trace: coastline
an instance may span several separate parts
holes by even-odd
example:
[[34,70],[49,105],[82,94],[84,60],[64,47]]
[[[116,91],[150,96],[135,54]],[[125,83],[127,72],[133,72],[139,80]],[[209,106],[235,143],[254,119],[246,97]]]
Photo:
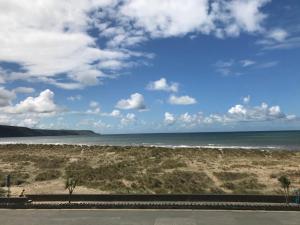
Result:
[[13,174],[14,183],[12,189],[13,194],[18,195],[24,187],[27,194],[65,194],[64,183],[67,176],[79,176],[80,182],[74,193],[82,194],[139,193],[159,194],[163,193],[194,194],[199,193],[208,194],[212,193],[245,194],[282,194],[277,178],[284,173],[292,179],[292,189],[300,186],[299,180],[300,170],[300,151],[292,151],[276,149],[248,149],[232,148],[228,149],[212,148],[177,148],[138,146],[108,146],[90,145],[18,144],[10,144],[8,145],[0,145],[0,174],[2,181],[5,174]]

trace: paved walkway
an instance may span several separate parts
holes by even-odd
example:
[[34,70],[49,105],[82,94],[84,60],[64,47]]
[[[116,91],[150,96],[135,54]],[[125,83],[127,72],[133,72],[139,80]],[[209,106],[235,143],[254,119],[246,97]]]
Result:
[[3,225],[97,225],[161,225],[300,225],[300,212],[290,212],[240,211],[218,211],[164,210],[7,210],[0,210],[0,224]]

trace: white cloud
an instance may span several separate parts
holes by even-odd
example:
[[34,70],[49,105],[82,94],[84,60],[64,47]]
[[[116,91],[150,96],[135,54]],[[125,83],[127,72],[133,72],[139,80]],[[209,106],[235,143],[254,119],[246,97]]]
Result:
[[[22,71],[1,71],[0,82],[4,83],[7,79],[12,81],[21,79],[51,84],[64,89],[81,89],[89,85],[96,85],[101,83],[101,79],[112,76],[116,76],[116,72],[110,73],[110,70],[119,70],[134,65],[144,57],[148,58],[148,54],[129,50],[130,46],[145,42],[151,38],[172,37],[181,37],[190,33],[194,35],[203,34],[213,34],[218,37],[235,36],[242,32],[253,33],[262,31],[262,23],[266,17],[261,8],[270,1],[266,0],[234,0],[230,1],[222,0],[209,1],[205,0],[150,0],[76,0],[76,4],[71,0],[45,0],[41,1],[33,0],[20,1],[16,0],[0,2],[0,61],[17,63]],[[93,35],[89,31],[95,27],[100,33]],[[278,39],[283,38],[284,35],[276,33],[274,37]],[[98,46],[101,39],[102,47]]]
[[162,78],[156,81],[151,82],[147,85],[147,89],[157,91],[162,91],[173,92],[177,92],[179,84],[177,83],[171,82],[173,83],[168,84],[167,80],[164,78]]
[[271,30],[267,36],[267,37],[279,42],[281,42],[285,40],[288,36],[289,34],[284,30],[280,28],[276,28],[276,29]]
[[263,103],[259,106],[253,107],[248,107],[241,105],[236,105],[232,107],[228,110],[228,118],[229,120],[238,121],[265,121],[279,119],[287,119],[287,117],[283,112],[282,114],[281,110],[279,106],[274,106],[268,107],[267,103]]
[[101,130],[109,128],[111,128],[111,125],[110,125],[106,123],[101,120],[99,120],[97,121],[92,123],[93,127],[94,127],[99,130],[100,129]]
[[259,10],[270,0],[250,0],[252,1],[238,0],[229,1],[223,0],[216,1],[200,0],[188,0],[183,3],[181,0],[154,0],[150,1],[144,0],[128,0],[121,8],[121,16],[123,20],[132,22],[135,28],[143,29],[153,37],[159,37],[182,36],[188,33],[199,33],[206,34],[215,33],[216,37],[233,36],[237,36],[243,31],[251,33],[263,30],[262,23],[267,16]]
[[292,36],[292,33],[289,33],[285,30],[281,28],[275,28],[275,29],[267,31],[266,30],[265,36],[264,38],[257,41],[256,44],[263,46],[263,50],[269,50],[286,49],[290,49],[299,48],[300,46],[300,37],[296,36]]
[[95,101],[91,101],[89,105],[91,108],[95,108],[99,106],[99,103]]
[[251,96],[249,95],[245,97],[243,97],[243,102],[244,104],[248,104],[250,102],[251,98]]
[[174,124],[176,121],[176,120],[173,114],[169,113],[170,112],[165,112],[164,116],[164,120],[165,124],[170,125]]
[[47,89],[38,94],[40,95],[36,97],[29,97],[19,103],[18,103],[14,106],[8,106],[3,108],[4,112],[7,113],[14,113],[18,114],[31,113],[37,113],[41,114],[45,113],[49,114],[50,113],[54,113],[58,111],[59,107],[55,104],[54,99],[54,94],[51,90]]
[[105,113],[105,112],[100,115],[110,117],[121,118],[122,116],[122,114],[120,110],[117,110],[116,109],[112,110],[110,113]]
[[246,115],[247,112],[244,106],[242,105],[236,105],[232,107],[228,110],[228,112],[229,114],[234,115]]
[[131,95],[129,99],[122,99],[116,104],[116,108],[123,109],[133,109],[142,110],[146,109],[145,102],[144,104],[144,99],[143,95],[142,95],[138,93],[135,93]]
[[195,31],[201,31],[206,33],[210,31],[212,26],[212,21],[208,14],[208,1],[204,0],[188,0],[183,3],[181,0],[154,0],[150,1],[144,0],[128,0],[121,9],[121,14],[134,22],[135,27],[145,29],[151,36],[156,37],[162,36],[164,37],[182,35]]
[[118,117],[121,116],[121,112],[118,110],[113,110],[110,114],[110,116],[114,117]]
[[213,66],[215,67],[217,72],[224,76],[238,76],[246,73],[251,70],[256,69],[265,69],[270,68],[275,66],[280,62],[276,61],[258,62],[257,62],[247,59],[241,60],[237,60],[231,59],[227,61],[220,60],[216,62]]
[[164,120],[165,124],[173,124],[177,122],[179,126],[188,127],[193,127],[201,125],[216,124],[227,124],[246,122],[255,122],[278,121],[290,121],[298,118],[294,115],[287,115],[281,111],[281,107],[277,105],[269,107],[266,103],[262,103],[261,105],[257,106],[242,105],[238,104],[233,106],[228,109],[227,113],[223,114],[211,114],[206,116],[201,112],[193,114],[187,112],[182,114],[178,116],[174,116],[173,114],[169,113],[165,113],[165,117]]
[[4,88],[5,87],[0,87],[0,107],[6,106],[10,105],[12,100],[15,99],[16,96],[14,91],[10,91]]
[[[238,26],[239,31],[240,30],[244,30],[248,32],[250,32],[261,31],[262,29],[261,25],[262,21],[266,18],[265,14],[261,13],[259,9],[267,3],[271,1],[269,0],[234,0],[232,1],[227,1],[225,5],[226,5],[229,10],[232,17],[232,20],[234,20],[234,23],[229,26],[233,27]],[[238,31],[234,31],[235,33]],[[236,30],[237,28],[233,29]]]
[[54,116],[63,110],[54,103],[54,93],[47,89],[41,92],[38,96],[34,97],[28,97],[16,104],[13,103],[13,100],[16,99],[16,93],[23,93],[28,94],[33,90],[29,88],[17,88],[10,91],[0,87],[0,123],[3,124],[17,126],[36,127],[40,124],[41,118]]
[[20,121],[20,123],[18,125],[18,126],[31,127],[29,128],[36,127],[39,123],[40,122],[39,119],[35,118],[25,118],[24,120]]
[[136,122],[136,115],[133,113],[128,113],[126,116],[121,119],[121,124],[124,125],[128,125],[133,123]]
[[245,59],[246,60],[241,60],[240,63],[241,63],[243,67],[247,67],[255,64],[256,62],[251,60]]
[[20,93],[29,94],[35,92],[35,89],[30,87],[18,87],[12,90],[16,93]]
[[80,95],[74,95],[76,96],[71,96],[67,97],[67,100],[72,101],[78,101],[82,99],[82,96]]
[[99,114],[101,110],[99,106],[99,103],[95,101],[91,101],[89,105],[90,107],[91,108],[87,110],[86,113],[91,114]]
[[186,95],[182,96],[179,96],[171,95],[169,99],[169,103],[171,104],[178,105],[187,105],[196,104],[197,102],[197,100],[196,99]]
[[112,126],[101,120],[87,119],[83,119],[79,121],[77,125],[80,127],[84,126],[87,127],[89,128],[87,129],[92,129],[89,127],[93,127],[91,128],[98,130],[96,131],[100,131],[111,128]]
[[[50,0],[38,1],[34,0],[22,1],[13,0],[2,2],[0,12],[0,45],[1,49],[0,56],[0,61],[14,62],[20,64],[24,71],[18,79],[25,79],[29,77],[53,77],[56,81],[56,77],[61,74],[67,74],[68,81],[64,82],[59,86],[63,88],[70,82],[74,82],[83,86],[90,85],[94,85],[98,83],[98,78],[105,76],[101,70],[97,69],[95,62],[109,59],[122,60],[126,58],[127,54],[119,50],[101,49],[96,45],[96,40],[87,33],[87,30],[92,27],[93,21],[98,18],[92,18],[92,12],[101,9],[106,9],[114,4],[115,0],[78,0],[75,5],[72,0],[59,1],[61,0]],[[14,79],[11,75],[10,79]]]

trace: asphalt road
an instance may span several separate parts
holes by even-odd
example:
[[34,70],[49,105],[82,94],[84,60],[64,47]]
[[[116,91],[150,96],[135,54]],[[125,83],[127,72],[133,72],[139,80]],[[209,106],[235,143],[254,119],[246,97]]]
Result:
[[101,224],[106,225],[300,225],[300,212],[282,212],[248,211],[219,211],[175,210],[8,210],[0,210],[0,224],[3,225],[97,225]]

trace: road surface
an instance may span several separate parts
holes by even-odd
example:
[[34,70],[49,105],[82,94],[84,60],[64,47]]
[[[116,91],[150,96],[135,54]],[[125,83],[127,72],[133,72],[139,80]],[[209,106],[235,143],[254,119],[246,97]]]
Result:
[[215,211],[179,210],[7,210],[0,210],[0,224],[3,225],[97,225],[101,224],[106,225],[300,225],[300,212],[282,212],[248,211]]

